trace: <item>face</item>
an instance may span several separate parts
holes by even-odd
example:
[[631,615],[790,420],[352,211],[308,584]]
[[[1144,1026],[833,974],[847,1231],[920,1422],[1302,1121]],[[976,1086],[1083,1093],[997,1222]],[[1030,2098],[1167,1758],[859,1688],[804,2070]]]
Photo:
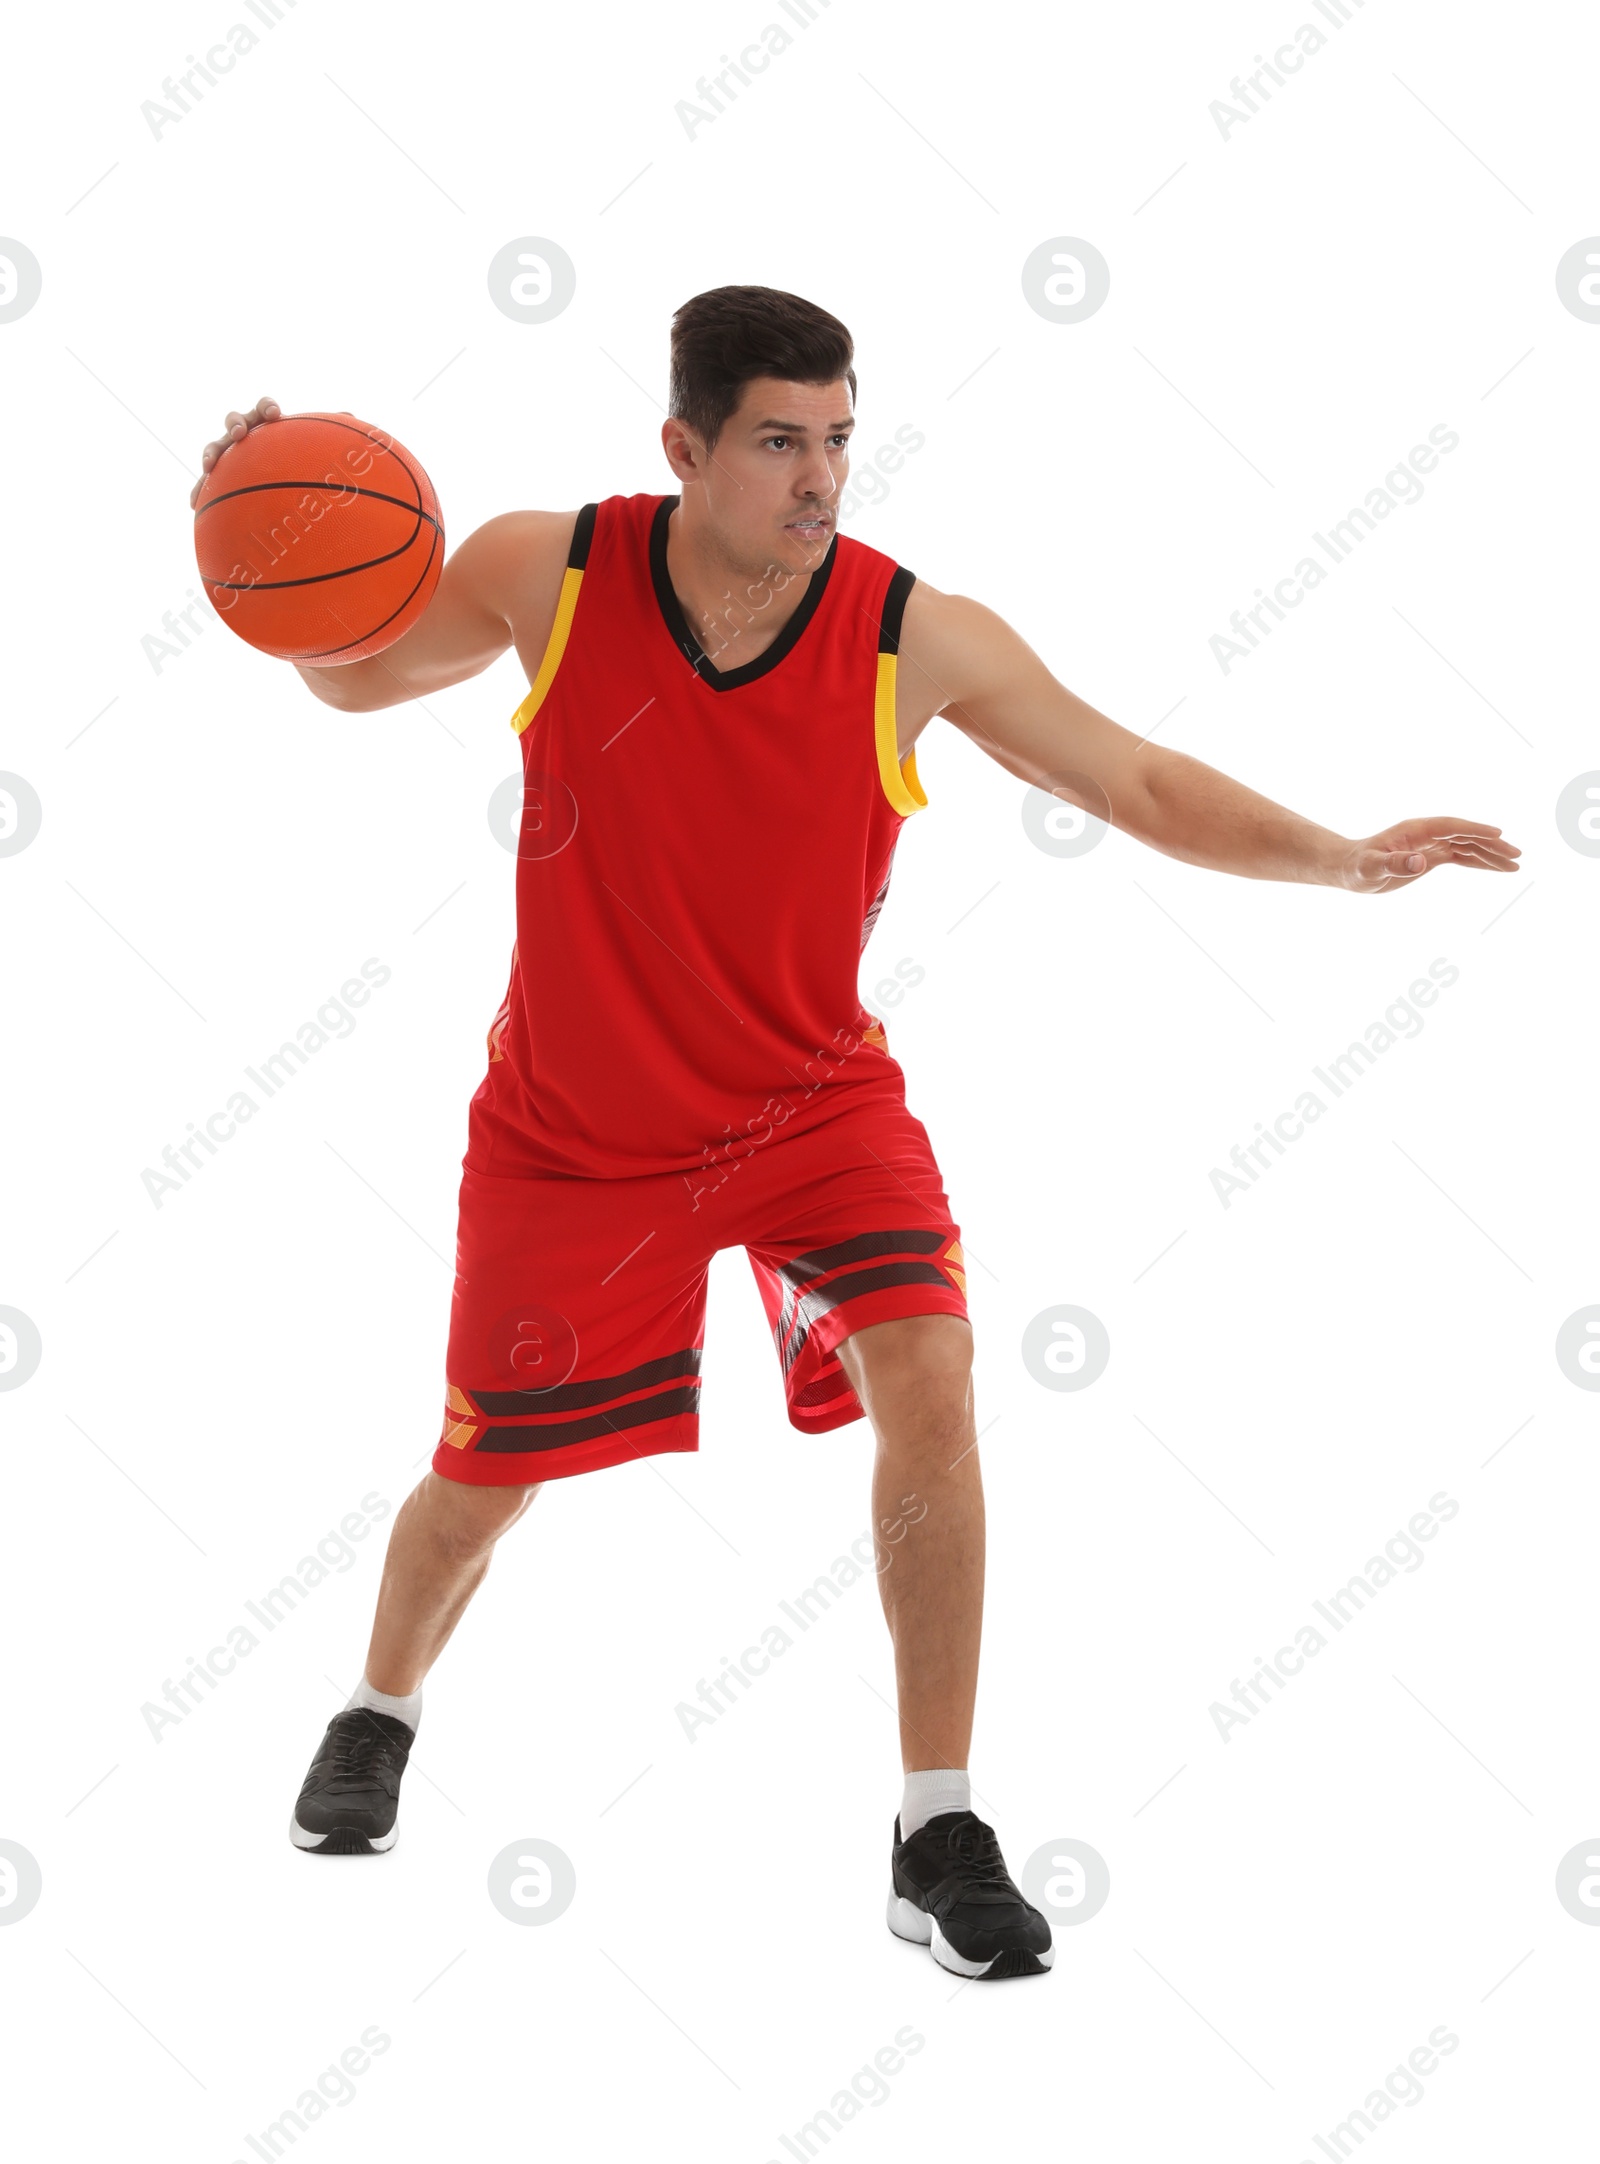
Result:
[[848,446],[854,423],[848,382],[810,385],[762,376],[745,384],[738,408],[726,422],[711,452],[679,422],[667,423],[662,441],[687,500],[691,488],[698,491],[710,531],[729,564],[755,577],[775,564],[802,575],[819,565],[835,533],[838,505],[848,473]]

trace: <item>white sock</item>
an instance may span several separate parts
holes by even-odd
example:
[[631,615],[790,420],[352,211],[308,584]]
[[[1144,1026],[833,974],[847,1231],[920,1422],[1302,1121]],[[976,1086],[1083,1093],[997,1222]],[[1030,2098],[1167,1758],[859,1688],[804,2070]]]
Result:
[[900,1813],[901,1838],[908,1839],[931,1818],[941,1813],[971,1809],[970,1781],[966,1769],[937,1768],[905,1774],[903,1800]]
[[364,1675],[347,1703],[347,1708],[363,1707],[393,1716],[406,1724],[415,1733],[419,1726],[423,1694],[421,1689],[408,1696],[387,1695],[372,1687]]

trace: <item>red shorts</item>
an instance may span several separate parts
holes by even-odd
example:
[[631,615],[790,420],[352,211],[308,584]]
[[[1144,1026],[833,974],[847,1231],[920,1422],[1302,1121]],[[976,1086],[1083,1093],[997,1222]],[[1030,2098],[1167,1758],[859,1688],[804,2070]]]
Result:
[[715,1251],[744,1245],[765,1302],[792,1426],[817,1433],[863,1417],[834,1349],[851,1332],[886,1319],[936,1312],[966,1317],[964,1256],[926,1132],[899,1096],[872,1091],[849,1101],[835,1117],[704,1170],[619,1178],[491,1176],[465,1168],[460,1190],[457,1269],[446,1362],[446,1411],[432,1470],[466,1484],[529,1484],[660,1453],[696,1450],[708,1265]]

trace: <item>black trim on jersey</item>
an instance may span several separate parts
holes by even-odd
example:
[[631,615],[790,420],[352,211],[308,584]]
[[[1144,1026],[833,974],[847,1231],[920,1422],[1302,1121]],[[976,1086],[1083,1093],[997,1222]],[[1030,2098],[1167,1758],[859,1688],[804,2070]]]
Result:
[[667,571],[667,524],[680,497],[663,497],[653,518],[649,547],[652,583],[663,620],[678,649],[703,681],[717,691],[728,691],[758,679],[777,666],[793,648],[818,608],[836,559],[838,534],[835,530],[821,564],[810,575],[805,593],[774,641],[752,661],[732,670],[716,669],[687,623]]
[[915,574],[900,565],[895,569],[887,590],[881,616],[878,649],[880,653],[897,654],[905,605],[910,592],[915,583]]
[[568,568],[585,569],[592,540],[598,507],[598,503],[590,503],[581,507],[577,515],[567,564]]

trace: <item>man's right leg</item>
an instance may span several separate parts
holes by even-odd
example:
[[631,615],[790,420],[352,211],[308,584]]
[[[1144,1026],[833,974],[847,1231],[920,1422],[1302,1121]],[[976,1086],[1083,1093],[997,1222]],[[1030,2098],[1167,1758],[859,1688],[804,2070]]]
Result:
[[362,1687],[329,1724],[298,1799],[290,1836],[301,1849],[339,1854],[383,1851],[394,1844],[400,1782],[416,1731],[415,1697],[488,1568],[495,1543],[545,1483],[664,1452],[695,1450],[707,1267],[716,1243],[681,1175],[624,1180],[491,1176],[464,1168],[441,1430],[431,1469],[396,1515],[385,1561]]
[[543,1483],[508,1486],[469,1485],[443,1478],[430,1470],[401,1507],[391,1531],[366,1661],[365,1680],[378,1692],[403,1698],[417,1692],[487,1572],[496,1541],[526,1510]]
[[[363,1684],[386,1699],[412,1699],[487,1571],[496,1540],[526,1509],[541,1483],[466,1485],[429,1472],[403,1505],[393,1525],[385,1561]],[[381,1853],[394,1845],[400,1783],[415,1734],[416,1708],[381,1709],[360,1693],[356,1701],[332,1717],[301,1789],[291,1824],[291,1840],[303,1850],[328,1854]]]

